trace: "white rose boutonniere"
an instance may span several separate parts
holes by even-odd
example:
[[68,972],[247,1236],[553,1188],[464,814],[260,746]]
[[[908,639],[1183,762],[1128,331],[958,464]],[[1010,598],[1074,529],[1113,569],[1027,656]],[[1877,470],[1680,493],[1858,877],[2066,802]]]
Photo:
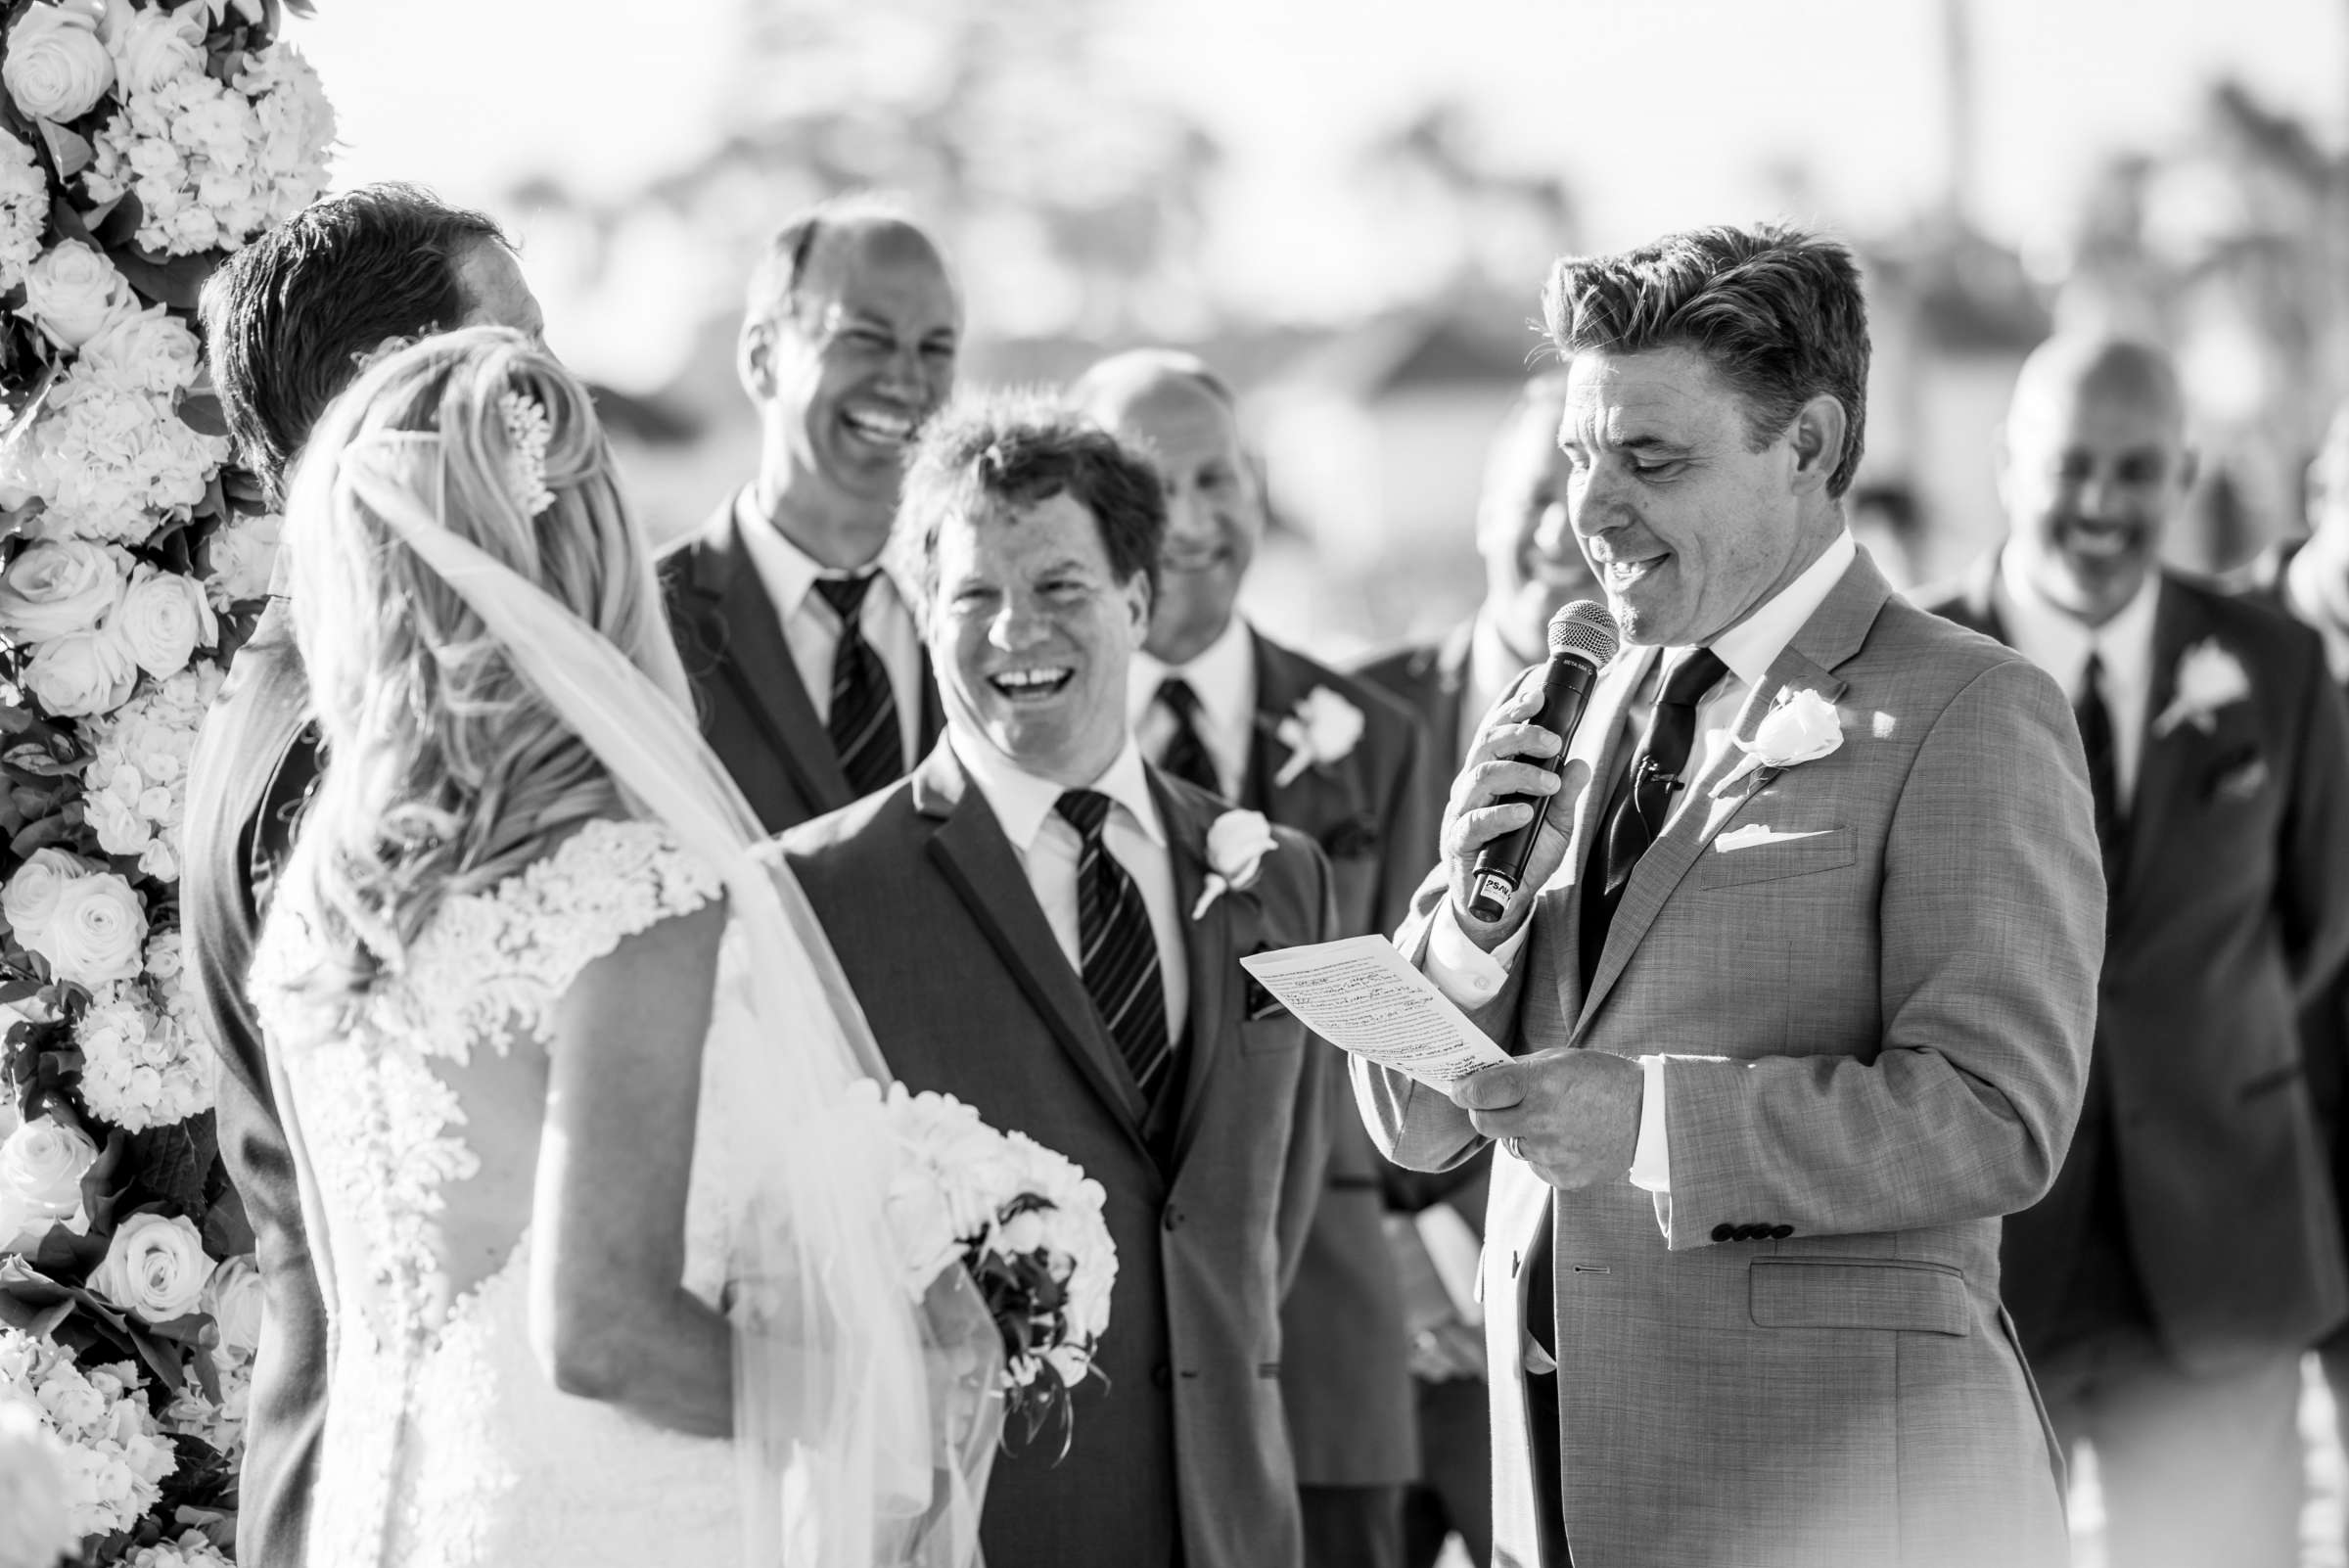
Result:
[[2183,723],[2190,723],[2207,734],[2213,729],[2218,710],[2248,698],[2252,689],[2240,661],[2214,638],[2205,638],[2183,652],[2176,672],[2174,697],[2151,726],[2155,738],[2165,737]]
[[1244,891],[1258,880],[1264,856],[1278,848],[1266,817],[1253,810],[1235,809],[1221,813],[1210,827],[1207,846],[1210,872],[1201,895],[1190,914],[1197,921],[1226,891]]
[[1326,687],[1316,685],[1275,728],[1274,737],[1290,750],[1291,754],[1273,780],[1274,787],[1285,787],[1311,767],[1331,765],[1351,754],[1361,738],[1366,723],[1360,710],[1344,697]]
[[1837,709],[1818,693],[1807,688],[1782,688],[1762,719],[1751,742],[1733,738],[1732,743],[1745,754],[1743,761],[1716,788],[1716,793],[1758,769],[1776,771],[1828,756],[1840,748],[1844,738]]

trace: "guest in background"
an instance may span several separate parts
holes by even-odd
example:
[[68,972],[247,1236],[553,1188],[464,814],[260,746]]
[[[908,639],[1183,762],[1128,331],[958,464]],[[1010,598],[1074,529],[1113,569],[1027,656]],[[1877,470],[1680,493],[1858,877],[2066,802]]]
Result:
[[769,831],[780,831],[896,781],[934,743],[942,725],[937,693],[904,593],[878,563],[898,503],[902,465],[917,432],[950,392],[960,343],[961,307],[939,248],[912,220],[867,198],[844,198],[798,214],[775,233],[752,277],[737,350],[737,372],[760,421],[760,468],[665,566],[679,647],[693,684],[705,735]]
[[2288,1565],[2297,1561],[2299,1356],[2349,1311],[2339,1225],[2295,1028],[2299,1007],[2325,991],[2349,948],[2349,722],[2315,635],[2280,617],[2157,567],[2157,549],[2194,478],[2181,387],[2167,354],[2141,343],[2063,336],[2041,346],[2024,365],[2010,405],[2000,468],[2010,536],[1964,592],[1929,607],[2011,643],[2070,693],[2089,765],[2110,902],[2089,1090],[2068,1158],[2047,1198],[2006,1222],[2003,1287],[2060,1440],[2095,1449],[2115,1563]]
[[1850,529],[1858,545],[1868,552],[1895,590],[1906,592],[1919,583],[1924,544],[1924,521],[1915,489],[1904,483],[1882,482],[1855,485],[1847,503]]
[[[1129,710],[1144,752],[1164,770],[1309,836],[1329,855],[1338,903],[1334,938],[1390,929],[1404,916],[1411,891],[1432,864],[1432,815],[1419,723],[1394,700],[1265,637],[1235,613],[1236,598],[1265,528],[1265,506],[1226,384],[1193,355],[1145,348],[1097,363],[1075,389],[1080,406],[1156,468],[1170,515],[1149,639],[1132,667]],[[1352,1105],[1338,1052],[1312,1044],[1335,1136],[1328,1177],[1283,1316],[1282,1387],[1296,1457],[1309,1568],[1388,1568],[1400,1562],[1402,1491],[1416,1473],[1415,1427],[1401,1294],[1383,1229],[1379,1160]]]
[[1316,1064],[1331,1051],[1251,986],[1242,955],[1328,939],[1333,877],[1310,839],[1275,826],[1254,882],[1208,897],[1209,834],[1226,803],[1145,763],[1127,723],[1128,666],[1145,636],[1165,517],[1156,475],[1100,430],[1056,409],[988,402],[946,415],[924,437],[898,524],[898,550],[944,691],[946,736],[907,780],[781,840],[892,1067],[913,1090],[941,1090],[1067,1155],[1102,1185],[1119,1267],[1099,1380],[1078,1388],[1067,1456],[1043,1441],[995,1464],[981,1531],[990,1561],[1059,1568],[1296,1568],[1301,1532],[1278,1377],[1280,1300],[1322,1188],[1330,1130]]
[[[273,594],[207,717],[189,767],[183,846],[182,922],[199,1015],[219,1059],[216,1117],[221,1154],[253,1225],[265,1295],[265,1330],[256,1353],[240,1483],[237,1560],[260,1568],[293,1568],[302,1561],[325,1409],[328,1330],[263,1037],[246,993],[247,971],[270,886],[291,848],[296,817],[318,771],[317,743],[288,601]],[[317,202],[233,255],[208,282],[202,301],[208,367],[241,460],[282,506],[286,478],[320,415],[376,353],[437,331],[486,323],[541,335],[544,318],[502,232],[485,214],[450,208],[416,186],[381,183]]]

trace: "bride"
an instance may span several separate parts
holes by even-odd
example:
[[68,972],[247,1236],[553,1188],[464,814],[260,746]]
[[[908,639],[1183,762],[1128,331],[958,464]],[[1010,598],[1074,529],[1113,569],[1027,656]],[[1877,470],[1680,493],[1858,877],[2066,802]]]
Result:
[[971,1562],[985,1466],[926,1370],[1001,1353],[959,1270],[915,1302],[887,1242],[885,1137],[847,1085],[883,1073],[862,1019],[789,873],[753,859],[757,824],[697,735],[643,541],[622,505],[587,392],[550,356],[514,333],[484,327],[424,341],[372,367],[320,423],[296,483],[286,534],[299,642],[328,744],[328,765],[262,935],[253,973],[333,1322],[328,1418],[308,1554],[315,1564],[611,1564],[682,1561],[844,1568]]

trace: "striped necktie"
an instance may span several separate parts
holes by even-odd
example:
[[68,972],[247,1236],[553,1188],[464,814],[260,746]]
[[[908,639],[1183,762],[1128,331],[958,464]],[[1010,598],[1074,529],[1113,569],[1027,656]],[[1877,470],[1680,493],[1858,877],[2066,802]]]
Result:
[[1148,1103],[1154,1102],[1168,1077],[1173,1054],[1156,941],[1146,906],[1136,884],[1104,844],[1103,831],[1112,803],[1107,796],[1088,790],[1069,790],[1060,796],[1055,809],[1078,830],[1082,843],[1078,878],[1081,969],[1085,988],[1101,1019]]
[[886,669],[860,629],[860,607],[877,575],[871,572],[846,578],[818,578],[813,586],[842,623],[835,657],[827,726],[837,758],[853,793],[864,796],[889,785],[905,771],[898,711]]

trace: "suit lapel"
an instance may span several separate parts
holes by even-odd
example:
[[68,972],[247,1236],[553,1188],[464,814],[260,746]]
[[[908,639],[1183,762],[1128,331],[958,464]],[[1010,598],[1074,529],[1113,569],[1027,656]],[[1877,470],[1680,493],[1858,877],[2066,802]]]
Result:
[[1363,811],[1358,766],[1352,755],[1328,766],[1306,766],[1285,784],[1274,782],[1292,755],[1276,737],[1277,726],[1303,704],[1316,683],[1313,672],[1297,656],[1251,631],[1250,637],[1256,671],[1256,711],[1241,804],[1317,840],[1334,823]]
[[[1741,746],[1731,745],[1710,762],[1677,814],[1639,859],[1624,891],[1578,1019],[1577,1034],[1587,1027],[1681,880],[1716,836],[1759,787],[1759,776],[1749,773],[1739,786],[1722,788],[1746,758]],[[1832,671],[1858,650],[1890,592],[1889,586],[1865,556],[1859,557],[1747,697],[1731,731],[1738,742],[1750,743],[1780,691],[1810,689],[1830,703],[1838,701],[1849,685]]]
[[1475,623],[1473,619],[1454,629],[1439,651],[1432,671],[1432,699],[1427,710],[1434,732],[1428,737],[1432,754],[1443,761],[1446,787],[1462,759],[1463,710],[1467,697],[1468,675]]
[[779,615],[742,542],[736,504],[730,503],[713,525],[696,565],[696,586],[714,609],[719,637],[718,669],[765,733],[769,746],[795,779],[818,815],[849,804],[854,797],[841,768],[827,729],[818,718],[782,631]]
[[929,850],[1007,968],[1078,1070],[1140,1147],[1144,1108],[1139,1092],[1100,1024],[1081,977],[1066,958],[1033,892],[1025,869],[983,796],[971,789],[948,745],[943,740],[915,773],[914,799],[918,811],[939,823]]
[[1147,771],[1167,836],[1178,918],[1186,922],[1183,933],[1188,992],[1186,1038],[1181,1070],[1183,1088],[1171,1170],[1177,1170],[1197,1131],[1220,1052],[1237,1028],[1237,992],[1231,982],[1250,895],[1225,892],[1195,920],[1189,917],[1202,897],[1209,868],[1206,841],[1215,814],[1170,789],[1154,767]]
[[2211,632],[2206,616],[2190,595],[2177,591],[2165,576],[2157,580],[2148,696],[2141,732],[2137,780],[2124,819],[2128,836],[2121,886],[2107,891],[2116,917],[2126,913],[2167,858],[2174,857],[2177,846],[2172,827],[2188,807],[2188,759],[2200,733],[2189,725],[2175,726],[2167,735],[2155,735],[2154,726],[2175,696],[2177,670],[2185,649]]

